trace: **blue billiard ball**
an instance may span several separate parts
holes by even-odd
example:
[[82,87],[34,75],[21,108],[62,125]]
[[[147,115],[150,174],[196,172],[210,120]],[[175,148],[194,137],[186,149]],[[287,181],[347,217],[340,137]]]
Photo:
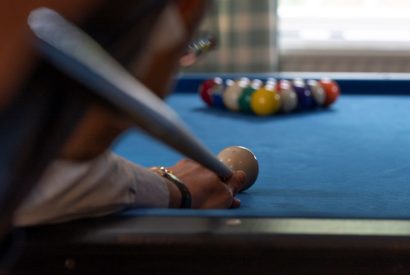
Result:
[[214,108],[225,109],[226,109],[223,98],[223,94],[225,90],[225,87],[222,82],[214,86],[212,94],[212,105]]
[[305,82],[301,79],[296,79],[292,81],[292,85],[298,99],[298,105],[297,109],[300,110],[306,110],[315,107],[315,103],[312,94],[311,90],[306,86]]
[[222,98],[225,88],[222,78],[217,77],[213,79],[212,80],[212,86],[210,87],[208,92],[210,104],[209,105],[215,108],[225,108]]
[[224,104],[222,95],[220,94],[214,94],[212,95],[213,107],[215,108],[224,109],[226,108]]

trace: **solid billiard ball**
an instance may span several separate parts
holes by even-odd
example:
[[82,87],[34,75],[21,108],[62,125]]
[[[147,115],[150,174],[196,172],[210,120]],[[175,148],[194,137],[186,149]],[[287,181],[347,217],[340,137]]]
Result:
[[273,114],[280,110],[281,103],[281,99],[279,94],[275,90],[273,85],[271,85],[262,87],[254,92],[251,96],[251,104],[250,104],[252,111],[256,114],[260,116],[265,116]]
[[212,95],[212,107],[216,108],[217,109],[225,109],[225,106],[223,100],[223,88],[221,89],[214,90],[214,91]]
[[241,79],[232,83],[228,84],[228,85],[223,94],[223,101],[225,105],[226,108],[232,111],[239,111],[239,107],[238,100],[244,89],[245,88],[249,85],[249,81],[250,82],[248,78],[241,78]]
[[303,80],[301,79],[296,79],[294,80],[293,81],[293,88],[297,96],[298,100],[298,109],[302,110],[306,110],[311,108],[314,107],[314,101],[311,92],[306,86]]
[[258,89],[261,87],[262,83],[262,81],[258,79],[256,79],[252,81],[251,85],[243,89],[242,93],[239,98],[238,101],[239,106],[239,110],[245,113],[251,113],[252,111],[250,104],[252,94]]
[[198,90],[201,98],[208,106],[211,106],[212,104],[212,89],[215,84],[215,79],[209,79],[207,80],[206,80],[200,85]]
[[279,93],[281,97],[281,111],[285,113],[287,113],[291,112],[297,108],[298,103],[298,99],[296,94],[292,87],[291,83],[287,80],[282,80],[278,82],[279,89]]
[[326,98],[323,105],[325,107],[327,107],[334,103],[337,99],[340,93],[340,89],[337,83],[334,81],[330,79],[323,79],[319,81],[320,85],[321,85],[325,92]]
[[311,92],[314,100],[317,106],[323,106],[325,102],[326,97],[325,92],[323,88],[319,83],[318,81],[314,80],[308,80],[307,83],[307,85]]
[[239,191],[244,191],[254,184],[257,178],[259,171],[259,167],[258,162],[254,154],[248,149],[244,147],[240,146],[232,146],[224,149],[217,155],[218,159],[224,163],[228,167],[234,171],[242,170],[246,173],[245,186]]
[[214,79],[214,84],[211,89],[211,94],[212,106],[216,108],[224,109],[225,107],[223,103],[222,96],[223,93],[225,88],[223,82],[224,81],[220,78],[218,77]]

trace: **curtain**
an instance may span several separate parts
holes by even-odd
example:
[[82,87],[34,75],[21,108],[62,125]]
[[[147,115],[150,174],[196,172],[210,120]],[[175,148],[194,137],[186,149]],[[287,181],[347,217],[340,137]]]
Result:
[[277,17],[276,12],[277,0],[217,0],[205,19],[200,29],[200,33],[207,33],[211,34],[216,38],[217,44],[215,49],[200,57],[196,63],[184,71],[191,72],[272,72],[277,71],[278,65],[277,32]]

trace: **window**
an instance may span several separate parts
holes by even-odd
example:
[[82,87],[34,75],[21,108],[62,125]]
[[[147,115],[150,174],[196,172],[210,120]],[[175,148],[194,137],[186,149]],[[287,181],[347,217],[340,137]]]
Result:
[[404,0],[281,0],[279,4],[278,12],[279,18],[279,47],[282,61],[281,66],[282,70],[309,71],[385,71],[410,72],[410,1]]

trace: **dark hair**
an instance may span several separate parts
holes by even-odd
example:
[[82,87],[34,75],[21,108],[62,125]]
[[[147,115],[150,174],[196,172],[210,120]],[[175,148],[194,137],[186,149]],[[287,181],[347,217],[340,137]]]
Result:
[[149,36],[161,12],[171,0],[115,0],[117,1],[108,0],[103,4],[90,16],[85,20],[81,27],[86,32],[91,36],[118,60],[122,65],[127,66],[131,58],[137,56],[143,52],[145,46]]

